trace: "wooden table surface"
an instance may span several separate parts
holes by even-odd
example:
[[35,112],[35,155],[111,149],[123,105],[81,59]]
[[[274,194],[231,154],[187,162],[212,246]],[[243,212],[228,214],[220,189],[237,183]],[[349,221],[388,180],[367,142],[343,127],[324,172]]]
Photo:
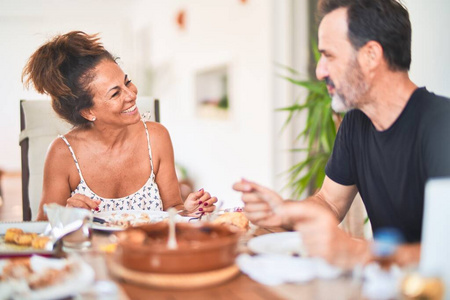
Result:
[[[356,283],[350,278],[344,277],[332,280],[314,280],[310,282],[302,284],[286,284],[275,286],[267,286],[252,280],[246,275],[242,273],[231,279],[218,285],[192,290],[184,290],[162,289],[128,283],[110,274],[108,270],[108,260],[112,258],[99,249],[111,242],[109,235],[101,232],[94,232],[92,250],[81,253],[85,260],[93,266],[96,272],[96,280],[113,280],[120,288],[119,299],[129,299],[133,300],[146,299],[193,299],[197,300],[204,299],[212,299],[216,300],[225,299],[295,299],[360,299],[360,284]],[[241,244],[240,252],[246,252],[246,241],[252,237],[274,232],[284,231],[278,228],[258,228],[252,236],[247,236]]]

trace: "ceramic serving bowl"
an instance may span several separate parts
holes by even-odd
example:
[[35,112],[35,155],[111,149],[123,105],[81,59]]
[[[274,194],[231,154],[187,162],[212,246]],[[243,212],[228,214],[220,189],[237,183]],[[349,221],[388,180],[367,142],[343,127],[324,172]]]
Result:
[[117,233],[118,241],[117,247],[114,255],[117,262],[126,268],[136,271],[154,273],[194,273],[210,271],[224,268],[233,265],[237,254],[237,247],[240,231],[226,225],[203,222],[191,223],[176,223],[176,235],[178,247],[170,250],[167,245],[169,226],[167,222],[158,222],[137,227],[129,228],[123,232]]

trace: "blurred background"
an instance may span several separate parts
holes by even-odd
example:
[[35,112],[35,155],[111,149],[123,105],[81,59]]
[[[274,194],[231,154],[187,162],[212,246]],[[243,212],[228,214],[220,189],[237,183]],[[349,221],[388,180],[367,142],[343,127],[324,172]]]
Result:
[[[8,192],[12,201],[20,206],[20,148],[18,142],[20,129],[19,116],[19,101],[46,98],[30,90],[24,90],[21,81],[21,71],[29,56],[42,44],[54,36],[73,30],[81,30],[91,34],[98,33],[107,49],[120,59],[120,65],[138,87],[140,97],[155,97],[161,100],[161,123],[169,129],[174,147],[176,161],[182,171],[193,183],[195,189],[204,188],[225,202],[225,207],[240,206],[239,194],[232,190],[231,185],[242,178],[257,181],[289,197],[292,191],[286,187],[289,167],[302,159],[304,154],[289,151],[303,142],[295,138],[304,125],[304,115],[300,114],[283,129],[287,114],[276,109],[287,106],[306,95],[306,91],[277,76],[285,71],[281,65],[297,69],[300,78],[307,79],[311,76],[314,64],[311,53],[311,39],[315,38],[316,24],[314,18],[316,0],[95,0],[0,0],[0,89],[2,93],[0,116],[0,169],[4,171],[2,187],[4,198]],[[450,40],[447,30],[450,26],[450,0],[403,0],[410,13],[413,28],[411,77],[415,83],[437,93],[450,96],[450,86],[447,82],[450,77]]]

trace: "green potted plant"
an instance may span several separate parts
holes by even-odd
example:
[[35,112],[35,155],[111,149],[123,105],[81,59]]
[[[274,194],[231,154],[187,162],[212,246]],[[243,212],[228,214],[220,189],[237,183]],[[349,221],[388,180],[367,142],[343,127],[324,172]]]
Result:
[[[292,189],[292,193],[294,197],[299,197],[302,193],[306,191],[311,194],[321,186],[325,176],[325,166],[331,154],[335,139],[338,126],[342,118],[342,115],[334,113],[331,108],[331,99],[328,93],[325,82],[314,79],[306,80],[297,80],[298,72],[292,68],[284,67],[290,75],[281,77],[296,85],[308,89],[308,94],[305,100],[298,98],[296,102],[290,106],[277,109],[281,111],[289,112],[285,125],[289,123],[295,115],[303,111],[307,111],[305,129],[298,133],[296,140],[303,140],[306,144],[306,148],[296,148],[291,150],[306,152],[306,159],[295,164],[288,170],[289,174],[289,180],[288,184]],[[317,43],[313,42],[312,48],[316,64],[320,58],[320,54],[317,47]]]

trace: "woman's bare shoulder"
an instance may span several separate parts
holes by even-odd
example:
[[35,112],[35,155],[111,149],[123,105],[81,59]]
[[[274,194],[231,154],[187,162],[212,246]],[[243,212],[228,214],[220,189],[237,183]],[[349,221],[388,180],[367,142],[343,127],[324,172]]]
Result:
[[49,147],[47,154],[47,160],[51,159],[52,160],[57,160],[69,158],[71,157],[71,154],[67,144],[65,142],[61,137],[58,137],[52,141]]
[[[72,148],[77,146],[78,143],[83,139],[85,135],[85,131],[80,129],[74,128],[62,136],[59,136],[53,140],[51,144],[48,151],[48,155],[54,155],[61,158],[67,158],[72,156],[70,152],[69,148],[65,140],[66,140]],[[64,141],[62,137],[66,138]]]
[[161,138],[170,138],[169,132],[168,131],[166,127],[160,123],[156,122],[148,121],[146,121],[146,123],[150,136],[157,136]]

